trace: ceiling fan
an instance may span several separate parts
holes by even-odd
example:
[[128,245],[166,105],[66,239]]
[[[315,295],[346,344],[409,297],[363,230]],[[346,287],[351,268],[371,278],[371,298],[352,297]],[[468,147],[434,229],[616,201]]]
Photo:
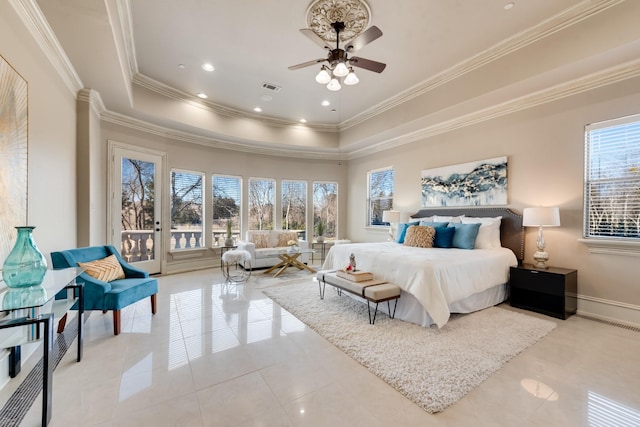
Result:
[[329,51],[326,58],[321,58],[288,67],[291,71],[321,63],[326,61],[330,65],[323,65],[316,78],[317,83],[326,84],[328,89],[335,91],[341,88],[339,78],[345,77],[344,84],[349,85],[357,84],[359,80],[352,67],[358,67],[375,72],[380,73],[385,69],[386,64],[368,59],[355,56],[349,58],[349,54],[355,52],[383,35],[382,31],[376,26],[371,27],[350,41],[341,50],[339,45],[340,41],[340,32],[344,30],[345,26],[344,22],[335,22],[330,24],[336,33],[336,45],[335,49],[331,49],[325,41],[310,29],[301,29],[300,31],[311,40],[319,45],[324,49]]

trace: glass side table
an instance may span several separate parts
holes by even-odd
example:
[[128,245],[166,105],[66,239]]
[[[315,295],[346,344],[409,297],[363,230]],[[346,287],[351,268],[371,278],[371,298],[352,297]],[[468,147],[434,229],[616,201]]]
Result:
[[81,268],[70,268],[57,270],[48,270],[41,285],[22,288],[8,288],[0,293],[0,310],[9,313],[6,317],[0,321],[0,330],[11,330],[11,334],[0,341],[1,348],[10,348],[10,376],[14,377],[20,372],[20,345],[43,340],[43,389],[42,426],[47,425],[51,418],[52,392],[52,366],[50,357],[53,341],[53,323],[54,317],[64,317],[66,313],[77,300],[78,304],[78,336],[77,361],[81,361],[82,355],[83,336],[82,323],[84,311],[83,296],[83,283],[76,283],[76,278],[85,270]]

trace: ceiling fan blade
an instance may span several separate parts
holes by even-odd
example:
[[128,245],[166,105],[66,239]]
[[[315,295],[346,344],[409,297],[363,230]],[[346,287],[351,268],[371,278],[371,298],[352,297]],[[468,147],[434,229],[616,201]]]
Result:
[[310,29],[300,29],[301,32],[308,38],[312,41],[317,44],[324,49],[331,50],[331,49],[325,41],[314,32]]
[[375,72],[380,73],[386,68],[386,64],[364,58],[356,57],[352,57],[347,61],[353,66],[361,68]]
[[306,67],[318,64],[319,63],[326,61],[326,58],[320,58],[322,59],[318,59],[291,66],[288,67],[289,70],[295,70]]
[[366,45],[370,43],[383,35],[382,31],[376,26],[372,26],[348,43],[345,49],[349,52],[357,51]]

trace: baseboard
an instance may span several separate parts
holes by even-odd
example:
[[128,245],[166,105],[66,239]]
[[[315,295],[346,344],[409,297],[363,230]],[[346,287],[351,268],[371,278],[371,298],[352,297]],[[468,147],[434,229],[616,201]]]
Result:
[[578,295],[578,307],[577,314],[582,316],[636,328],[640,328],[640,306],[592,297],[584,295]]
[[163,274],[174,274],[206,269],[216,268],[220,268],[220,261],[216,259],[209,258],[204,260],[195,260],[175,262],[167,263],[166,267],[163,271]]

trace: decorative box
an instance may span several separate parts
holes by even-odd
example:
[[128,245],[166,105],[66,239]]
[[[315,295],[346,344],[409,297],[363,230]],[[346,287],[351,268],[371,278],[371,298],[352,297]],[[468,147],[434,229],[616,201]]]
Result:
[[374,279],[373,278],[373,274],[369,272],[361,271],[349,272],[341,270],[336,271],[336,276],[353,282],[360,282]]

